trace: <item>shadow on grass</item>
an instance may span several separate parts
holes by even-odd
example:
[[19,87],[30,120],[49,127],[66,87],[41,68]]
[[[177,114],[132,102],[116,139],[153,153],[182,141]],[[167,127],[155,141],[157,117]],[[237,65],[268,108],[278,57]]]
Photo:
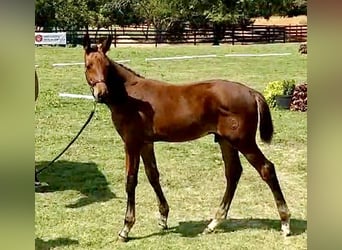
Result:
[[36,238],[35,241],[35,249],[38,250],[47,250],[55,248],[61,246],[74,245],[80,243],[76,240],[74,240],[67,238],[59,238],[51,240],[45,241],[39,238]]
[[[43,193],[68,190],[77,190],[85,196],[77,200],[75,203],[66,205],[69,208],[76,208],[91,204],[92,203],[102,201],[107,201],[116,197],[114,193],[112,193],[108,186],[108,183],[105,177],[98,169],[95,163],[85,163],[65,161],[58,161],[40,173],[39,178],[41,182],[45,182],[49,185],[36,188],[36,192]],[[36,163],[36,169],[40,169],[50,163],[45,161]]]
[[[214,233],[225,233],[248,229],[278,230],[281,234],[280,227],[280,220],[262,219],[228,219],[220,224],[216,229]],[[160,236],[168,234],[180,234],[181,237],[196,237],[200,235],[204,230],[210,221],[208,220],[204,220],[200,221],[192,221],[180,222],[178,226],[172,227],[166,230],[161,231],[148,235],[140,237],[131,237],[132,240],[147,238],[154,236]],[[291,236],[303,234],[307,229],[307,221],[303,220],[291,219]]]

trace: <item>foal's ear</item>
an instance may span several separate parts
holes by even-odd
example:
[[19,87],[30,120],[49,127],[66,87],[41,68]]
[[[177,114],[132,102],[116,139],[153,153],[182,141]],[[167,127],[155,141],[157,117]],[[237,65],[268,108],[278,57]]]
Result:
[[100,47],[103,53],[105,54],[110,48],[112,42],[113,36],[111,35],[109,35],[107,39],[103,41],[101,47]]
[[87,51],[90,49],[91,45],[89,36],[88,32],[84,35],[83,44],[84,50]]

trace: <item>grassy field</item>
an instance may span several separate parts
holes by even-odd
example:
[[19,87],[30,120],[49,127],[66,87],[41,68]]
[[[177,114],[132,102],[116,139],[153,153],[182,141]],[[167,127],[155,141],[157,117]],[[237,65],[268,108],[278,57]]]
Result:
[[[99,104],[94,118],[79,138],[63,156],[52,167],[41,174],[41,180],[51,185],[47,190],[35,194],[36,219],[35,224],[36,249],[225,249],[307,249],[307,113],[272,110],[275,132],[272,144],[268,145],[258,142],[265,155],[276,165],[277,173],[292,216],[291,224],[293,235],[287,238],[283,237],[280,231],[280,222],[271,191],[242,156],[244,170],[229,212],[229,219],[220,226],[215,233],[203,236],[197,236],[205,227],[216,211],[224,192],[225,182],[221,157],[218,145],[214,143],[212,135],[198,140],[184,143],[156,143],[156,154],[163,189],[170,206],[169,230],[161,231],[157,225],[158,210],[155,196],[141,166],[136,194],[136,223],[130,234],[131,240],[127,243],[117,242],[118,231],[122,228],[126,203],[123,144],[111,123],[109,109]],[[121,60],[131,59],[125,65],[146,77],[172,82],[176,84],[212,78],[222,78],[242,82],[261,91],[270,80],[294,79],[299,83],[306,81],[306,56],[298,54],[298,44],[271,44],[267,45],[223,45],[215,48],[209,45],[181,46],[113,48],[109,53],[110,58]],[[90,91],[85,81],[83,66],[52,67],[52,63],[83,62],[83,48],[39,47],[36,51],[37,72],[40,80],[40,95],[36,104],[35,159],[37,168],[44,166],[62,150],[77,133],[93,108],[91,100],[64,98],[57,96],[61,92],[90,95]],[[146,62],[144,58],[184,55],[199,55],[216,54],[216,58]],[[223,57],[230,53],[292,53],[288,56],[262,57]]]

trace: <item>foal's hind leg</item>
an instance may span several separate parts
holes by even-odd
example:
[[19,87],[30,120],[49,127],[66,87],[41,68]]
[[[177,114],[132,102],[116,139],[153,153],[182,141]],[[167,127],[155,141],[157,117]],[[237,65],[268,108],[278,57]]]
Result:
[[206,228],[203,233],[209,233],[213,231],[219,223],[226,219],[228,211],[236,189],[238,183],[242,172],[242,168],[238,152],[235,148],[233,148],[229,142],[221,137],[217,139],[220,146],[225,167],[225,174],[227,183],[225,193],[223,197],[222,201],[218,210],[216,213],[215,217]]
[[273,163],[268,160],[263,154],[258,147],[255,142],[253,143],[247,143],[245,147],[241,148],[241,151],[247,159],[253,166],[258,172],[263,180],[267,183],[270,188],[272,192],[277,206],[281,221],[281,229],[286,236],[290,235],[290,213],[285,200],[282,192],[279,183]]
[[167,220],[169,211],[169,207],[166,199],[161,188],[160,182],[159,179],[159,173],[157,167],[154,151],[153,144],[151,143],[152,144],[148,144],[144,145],[141,155],[144,163],[146,175],[147,175],[148,179],[156,194],[158,201],[159,210],[160,214],[160,219],[159,224],[163,229],[167,229]]

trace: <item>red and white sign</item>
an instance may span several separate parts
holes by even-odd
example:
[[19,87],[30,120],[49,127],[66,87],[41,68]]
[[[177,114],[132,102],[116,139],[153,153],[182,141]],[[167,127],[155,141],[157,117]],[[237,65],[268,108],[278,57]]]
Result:
[[66,32],[55,32],[51,33],[41,32],[35,32],[35,44],[38,45],[44,45],[42,44],[49,45],[66,45]]

